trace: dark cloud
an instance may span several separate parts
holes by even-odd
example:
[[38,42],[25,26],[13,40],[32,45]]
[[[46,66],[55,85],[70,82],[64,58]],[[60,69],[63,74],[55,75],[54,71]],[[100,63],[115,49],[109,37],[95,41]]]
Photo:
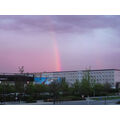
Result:
[[39,31],[43,31],[43,32],[52,30],[56,32],[60,32],[64,33],[71,32],[86,32],[86,31],[98,28],[107,28],[120,29],[120,24],[119,26],[120,20],[120,16],[98,16],[80,15],[72,15],[54,16],[45,16],[41,15],[37,16],[28,16],[22,15],[24,16],[0,16],[0,29],[7,30],[22,30]]
[[[16,67],[20,65],[24,65],[27,71],[35,71],[52,70],[50,71],[56,70],[56,64],[55,53],[59,53],[58,55],[60,56],[62,66],[62,70],[69,69],[79,69],[83,68],[83,70],[86,66],[90,66],[93,68],[119,68],[120,66],[119,62],[120,58],[119,53],[120,55],[120,39],[119,41],[120,35],[119,33],[120,29],[120,16],[82,16],[84,15],[72,16],[74,15],[68,16],[69,15],[61,16],[30,16],[25,15],[21,16],[0,16],[0,64],[1,68],[0,71],[14,71]],[[52,34],[48,31],[53,31],[57,33],[63,33],[61,34]],[[56,48],[58,48],[58,52],[56,52]],[[68,34],[62,34],[64,33],[70,33]]]

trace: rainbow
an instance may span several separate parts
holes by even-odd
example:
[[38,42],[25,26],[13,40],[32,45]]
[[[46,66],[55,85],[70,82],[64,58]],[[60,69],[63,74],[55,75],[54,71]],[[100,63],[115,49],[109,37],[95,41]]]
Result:
[[56,39],[53,39],[54,45],[55,57],[56,65],[56,69],[57,71],[61,71],[61,63],[59,51],[57,41]]
[[56,67],[56,71],[61,71],[61,65],[60,54],[59,50],[56,36],[54,27],[52,23],[52,19],[51,21],[50,16],[48,17],[47,15],[48,24],[49,22],[50,31],[53,43],[53,49],[55,57]]

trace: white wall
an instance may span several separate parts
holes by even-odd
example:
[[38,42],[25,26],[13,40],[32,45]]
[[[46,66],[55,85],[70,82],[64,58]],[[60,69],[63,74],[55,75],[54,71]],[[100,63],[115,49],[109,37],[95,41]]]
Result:
[[[100,83],[103,84],[107,82],[111,84],[113,86],[115,86],[116,82],[120,82],[120,71],[116,70],[112,70],[113,69],[109,70],[91,70],[90,72],[90,76],[93,81],[94,79],[96,83]],[[64,78],[66,79],[66,83],[67,82],[70,84],[72,84],[77,80],[81,81],[84,75],[84,71],[80,71],[82,70],[78,71],[73,71],[57,72],[50,72],[52,73],[48,72],[50,73],[45,72],[47,73],[42,73],[42,77],[53,77],[58,78],[56,77]]]

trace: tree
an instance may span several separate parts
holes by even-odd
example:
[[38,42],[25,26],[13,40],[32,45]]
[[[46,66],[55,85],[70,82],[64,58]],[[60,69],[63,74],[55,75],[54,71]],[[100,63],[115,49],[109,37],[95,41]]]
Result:
[[73,93],[76,95],[80,95],[81,91],[81,85],[79,81],[80,80],[76,80],[76,81],[73,85]]
[[57,98],[58,98],[60,90],[60,83],[57,81],[53,81],[49,86],[49,91],[53,98],[53,104],[55,104]]
[[104,85],[99,83],[96,83],[94,87],[95,94],[98,96],[103,95],[104,95]]
[[96,83],[94,79],[91,79],[90,82],[92,90],[93,96],[95,96],[95,87]]
[[68,85],[68,84],[65,80],[65,78],[63,78],[60,83],[60,91],[61,91],[63,95],[67,95],[69,86]]
[[25,93],[31,95],[33,95],[35,92],[35,86],[31,83],[27,85],[25,89]]
[[43,84],[38,84],[34,85],[35,87],[35,93],[41,93],[48,92],[48,88],[47,85]]
[[90,75],[90,71],[88,70],[84,72],[84,75],[81,82],[81,93],[86,96],[88,96],[92,94],[92,89]]
[[106,95],[112,91],[111,84],[107,82],[104,84],[104,91]]

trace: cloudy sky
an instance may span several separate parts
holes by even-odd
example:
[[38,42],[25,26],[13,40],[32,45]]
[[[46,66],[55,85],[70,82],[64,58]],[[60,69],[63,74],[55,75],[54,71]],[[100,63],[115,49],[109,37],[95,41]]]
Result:
[[83,15],[75,16],[43,16],[0,16],[0,72],[18,72],[18,66],[25,66],[25,72],[38,72],[45,71],[68,70],[78,70],[85,69],[91,65],[91,69],[104,69],[102,68],[108,69],[113,68],[120,69],[120,16],[81,16]]

